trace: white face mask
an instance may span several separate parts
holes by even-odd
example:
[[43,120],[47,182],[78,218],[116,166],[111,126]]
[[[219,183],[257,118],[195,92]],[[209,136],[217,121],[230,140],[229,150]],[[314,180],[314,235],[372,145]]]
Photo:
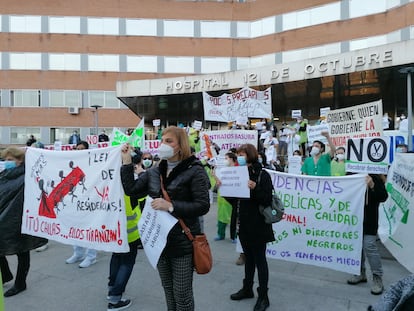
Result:
[[343,154],[337,154],[336,157],[339,161],[341,161],[345,159],[345,155]]
[[230,160],[226,159],[225,161],[224,159],[224,166],[230,166]]
[[313,146],[311,150],[310,155],[313,156],[318,155],[320,152],[320,148]]
[[164,144],[162,143],[158,149],[159,157],[163,160],[168,159],[174,156],[174,151],[173,147],[169,146],[170,145]]

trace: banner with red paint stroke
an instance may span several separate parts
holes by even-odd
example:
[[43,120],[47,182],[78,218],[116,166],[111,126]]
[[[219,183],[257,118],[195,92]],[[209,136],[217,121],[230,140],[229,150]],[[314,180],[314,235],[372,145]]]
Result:
[[22,233],[42,237],[66,244],[76,245],[111,252],[128,252],[129,248],[127,238],[124,194],[120,178],[121,156],[120,146],[94,149],[57,151],[35,148],[28,148],[26,153],[25,196],[22,224]]

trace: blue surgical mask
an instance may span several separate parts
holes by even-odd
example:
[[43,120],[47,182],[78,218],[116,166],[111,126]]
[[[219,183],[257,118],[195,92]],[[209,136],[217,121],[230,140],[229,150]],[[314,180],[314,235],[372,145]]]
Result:
[[4,169],[12,169],[16,167],[17,167],[16,162],[14,161],[5,161],[4,164]]
[[245,157],[243,156],[237,156],[237,161],[240,166],[244,166],[247,165],[247,162]]
[[396,150],[397,153],[403,153],[403,148],[399,147],[397,147]]

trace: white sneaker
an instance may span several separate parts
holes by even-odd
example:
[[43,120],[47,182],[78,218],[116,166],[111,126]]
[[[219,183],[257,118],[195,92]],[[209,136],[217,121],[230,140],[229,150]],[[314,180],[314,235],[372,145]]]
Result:
[[73,254],[70,258],[66,259],[66,263],[68,264],[72,264],[83,260],[85,258],[82,256],[78,256],[75,254]]
[[48,248],[48,244],[46,244],[44,245],[39,247],[35,249],[36,252],[40,252],[44,251]]
[[86,268],[96,263],[97,262],[96,258],[91,259],[91,258],[86,257],[79,265],[80,268]]

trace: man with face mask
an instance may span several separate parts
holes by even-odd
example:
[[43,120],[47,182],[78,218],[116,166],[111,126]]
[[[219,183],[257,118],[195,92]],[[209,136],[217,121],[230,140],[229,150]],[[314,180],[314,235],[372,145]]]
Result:
[[306,158],[302,166],[301,170],[303,175],[324,176],[331,176],[331,160],[335,153],[335,146],[332,141],[327,130],[320,133],[327,138],[329,145],[330,149],[329,153],[325,154],[325,145],[323,142],[316,140],[313,142],[311,151],[310,152],[310,157]]

